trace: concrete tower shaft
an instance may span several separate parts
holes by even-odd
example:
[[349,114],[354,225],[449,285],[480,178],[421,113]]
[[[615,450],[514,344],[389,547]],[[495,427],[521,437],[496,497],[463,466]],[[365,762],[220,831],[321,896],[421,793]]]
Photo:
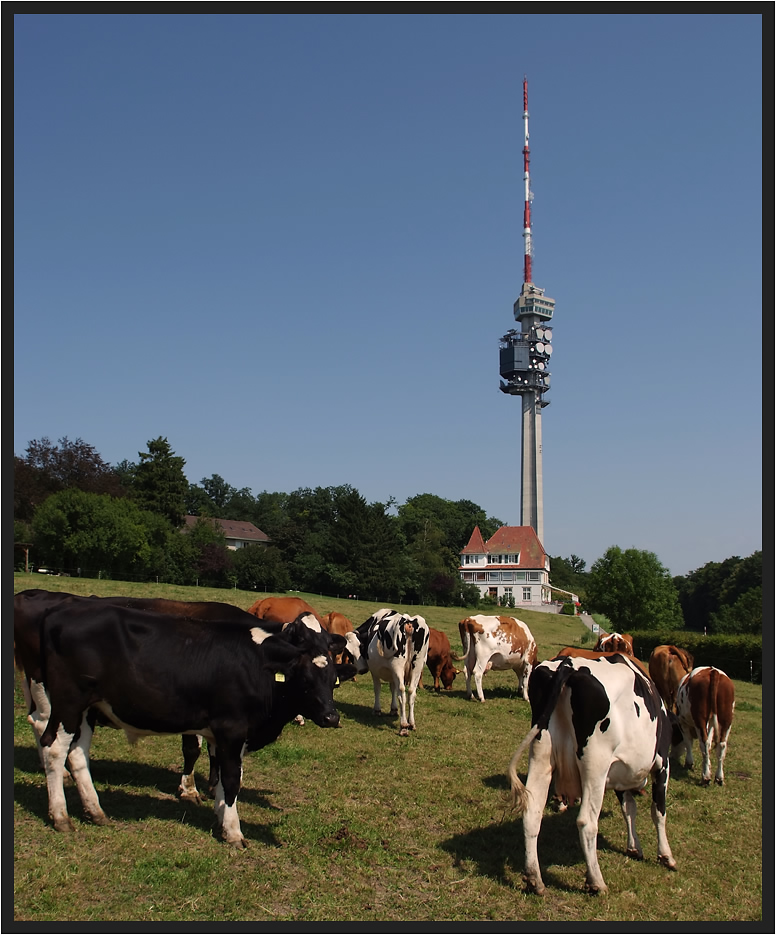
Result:
[[500,390],[505,394],[522,396],[521,501],[521,525],[533,527],[540,542],[544,545],[541,411],[550,403],[544,397],[550,386],[550,359],[552,352],[552,328],[549,324],[553,318],[555,302],[532,282],[532,269],[531,204],[533,197],[530,187],[530,161],[528,121],[527,80],[523,81],[524,161],[524,280],[520,294],[513,307],[513,314],[520,327],[508,331],[500,340]]

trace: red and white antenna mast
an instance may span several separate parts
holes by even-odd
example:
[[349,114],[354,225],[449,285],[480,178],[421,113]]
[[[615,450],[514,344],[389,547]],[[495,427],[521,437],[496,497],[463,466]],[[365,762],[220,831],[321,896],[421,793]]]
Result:
[[530,157],[528,119],[529,120],[527,90],[527,80],[524,75],[523,88],[523,106],[524,140],[523,154],[524,158],[524,226],[523,232],[524,242],[524,283],[532,283],[532,250],[530,208],[532,197],[530,186],[530,174],[529,169]]

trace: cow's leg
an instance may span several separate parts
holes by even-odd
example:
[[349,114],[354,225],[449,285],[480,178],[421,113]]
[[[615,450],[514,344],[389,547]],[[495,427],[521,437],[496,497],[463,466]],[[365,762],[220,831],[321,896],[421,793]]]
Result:
[[372,671],[371,673],[373,681],[374,691],[374,701],[373,710],[375,714],[379,716],[382,714],[381,709],[381,681],[378,675]]
[[390,678],[391,698],[390,715],[400,717],[402,723],[406,723],[406,699],[403,678],[398,677],[393,671]]
[[670,770],[670,764],[667,754],[665,759],[658,762],[652,774],[652,793],[651,816],[657,832],[658,861],[671,870],[676,870],[677,866],[667,839],[666,826],[666,801]]
[[684,769],[692,769],[694,764],[692,746],[694,737],[692,732],[683,725],[682,726],[682,733],[684,748],[685,759],[684,760]]
[[67,732],[61,725],[53,737],[42,748],[48,793],[48,805],[49,815],[54,825],[55,830],[62,832],[74,832],[74,827],[68,814],[64,788],[63,777],[66,761],[74,734]]
[[[415,721],[414,710],[419,680],[418,672],[413,671],[410,677],[410,681],[408,689],[408,696],[407,703],[405,707],[406,715],[406,723],[403,723],[401,733],[406,734],[411,730],[415,730]],[[405,688],[402,684],[402,694],[404,694]]]
[[198,735],[183,734],[182,739],[182,750],[184,761],[183,773],[181,777],[178,793],[180,798],[201,805],[201,798],[198,792],[194,775],[194,768],[201,751],[202,738]]
[[627,838],[626,853],[630,858],[641,860],[643,859],[643,851],[635,827],[635,822],[637,809],[635,800],[631,791],[624,791],[614,790],[619,801],[626,826]]
[[[41,737],[49,719],[51,709],[48,695],[42,683],[24,678],[22,684],[23,693],[27,706],[28,714],[27,719],[33,729],[40,762],[45,771],[44,755],[41,746]],[[63,781],[66,783],[72,779],[66,766],[63,770]]]
[[540,869],[537,845],[544,809],[547,799],[552,778],[552,770],[551,759],[552,745],[549,731],[544,731],[540,739],[534,740],[531,746],[530,760],[526,786],[528,794],[528,804],[523,816],[523,824],[525,855],[524,877],[528,888],[539,895],[543,895],[545,891]]
[[717,767],[715,777],[715,783],[718,785],[724,785],[724,763],[726,756],[729,735],[732,726],[732,722],[727,724],[721,723],[718,724],[719,739],[717,746]]
[[213,796],[217,785],[219,776],[218,753],[217,748],[214,742],[206,742],[207,746],[209,761],[208,789],[212,797]]
[[466,681],[466,695],[467,699],[472,699],[472,694],[471,681],[476,663],[476,656],[470,647],[468,650],[464,646],[464,666],[463,671]]
[[602,876],[597,856],[597,845],[598,823],[605,791],[606,774],[599,771],[587,770],[582,777],[582,795],[576,824],[578,828],[580,844],[586,861],[586,889],[593,894],[604,894],[609,891]]
[[246,848],[247,844],[241,831],[237,807],[237,798],[242,778],[242,762],[245,746],[244,741],[232,740],[218,743],[219,776],[214,795],[214,808],[221,836],[230,845],[237,848]]
[[478,660],[474,668],[474,677],[477,696],[480,702],[484,702],[484,696],[482,682],[486,666],[481,666]]
[[88,718],[88,712],[85,712],[76,738],[72,743],[69,750],[68,759],[70,767],[70,773],[75,783],[86,815],[95,825],[105,825],[110,824],[110,820],[103,811],[91,776],[89,760],[89,755],[93,732],[93,727]]
[[702,781],[703,785],[708,785],[711,781],[711,746],[713,745],[714,731],[713,723],[711,724],[703,724],[698,731],[698,736],[699,746],[702,762]]
[[40,683],[24,678],[22,682],[22,688],[28,712],[27,719],[33,730],[41,766],[45,767],[43,752],[40,743],[40,739],[50,716],[50,703],[44,688]]
[[519,680],[519,693],[525,701],[529,701],[528,690],[528,684],[530,675],[533,667],[528,663],[526,664],[515,670],[517,676]]

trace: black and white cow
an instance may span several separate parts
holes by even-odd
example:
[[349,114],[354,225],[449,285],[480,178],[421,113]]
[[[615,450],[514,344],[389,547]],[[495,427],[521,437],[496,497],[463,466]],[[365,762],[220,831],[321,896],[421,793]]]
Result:
[[63,769],[67,758],[86,814],[98,824],[106,821],[88,770],[94,711],[115,727],[124,730],[130,742],[148,734],[193,734],[203,736],[216,749],[218,774],[214,806],[223,839],[235,846],[245,846],[235,805],[241,781],[243,755],[275,741],[284,727],[300,712],[322,727],[337,727],[340,719],[332,698],[337,672],[330,655],[314,645],[292,645],[294,623],[278,634],[269,634],[261,626],[224,625],[108,604],[99,607],[81,602],[55,607],[44,616],[41,631],[41,674],[51,702],[51,713],[41,739],[48,786],[50,815],[57,831],[72,830],[63,791]]
[[386,608],[378,611],[352,632],[346,634],[347,647],[359,673],[371,672],[374,686],[374,713],[381,715],[381,681],[389,682],[391,689],[391,715],[400,717],[400,735],[407,735],[409,731],[415,729],[414,709],[417,690],[427,658],[429,643],[429,628],[424,618],[418,615],[411,616]]
[[[529,888],[540,895],[544,890],[537,853],[537,840],[550,784],[554,777],[556,794],[571,802],[581,799],[577,821],[579,837],[587,868],[586,888],[595,894],[608,892],[598,862],[596,847],[599,815],[607,788],[616,791],[627,829],[627,855],[641,859],[644,855],[635,829],[636,803],[634,796],[652,777],[652,818],[657,831],[658,860],[672,871],[677,868],[666,835],[666,795],[669,776],[669,751],[672,727],[656,686],[625,653],[597,659],[570,657],[543,662],[534,669],[530,682],[532,727],[514,755],[508,769],[514,801],[523,817],[525,848],[525,876]],[[531,747],[527,780],[524,786],[517,774],[518,761],[527,747]]]
[[[214,625],[232,624],[251,629],[257,625],[255,616],[231,604],[218,602],[193,602],[154,598],[140,598],[124,596],[88,597],[62,592],[51,592],[40,589],[28,589],[14,596],[14,644],[17,667],[24,673],[23,690],[28,706],[28,720],[33,728],[42,764],[43,758],[40,749],[40,737],[48,720],[50,709],[47,693],[41,682],[40,665],[40,626],[44,615],[54,607],[87,602],[93,607],[110,605],[157,612],[206,621]],[[287,627],[286,639],[298,645],[310,645],[317,643],[318,652],[330,653],[333,645],[315,617],[304,614],[297,619],[308,629],[289,627],[289,623],[262,621],[261,628],[270,633],[278,633]],[[201,802],[194,775],[194,768],[201,751],[202,738],[194,735],[182,735],[182,748],[184,764],[178,792],[181,798]],[[217,765],[213,751],[209,747],[210,763],[208,786],[212,795],[217,781]],[[351,677],[354,670],[338,667],[338,675],[344,680]],[[296,721],[303,723],[301,716],[297,716]]]

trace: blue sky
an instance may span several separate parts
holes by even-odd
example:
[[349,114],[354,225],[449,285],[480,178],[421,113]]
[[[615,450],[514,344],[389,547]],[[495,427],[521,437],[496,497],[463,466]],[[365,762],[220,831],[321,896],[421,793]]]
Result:
[[761,342],[761,16],[745,14],[202,14],[14,15],[15,279],[15,453],[22,455],[30,439],[84,438],[110,463],[136,459],[152,437],[167,436],[192,483],[216,473],[254,493],[350,483],[370,502],[432,493],[451,500],[470,499],[508,524],[520,523],[520,402],[499,392],[498,339],[515,324],[511,309],[522,283],[522,79],[529,79],[534,281],[555,299],[551,404],[543,413],[545,546],[551,555],[579,555],[590,565],[612,545],[653,551],[673,575],[762,548]]

